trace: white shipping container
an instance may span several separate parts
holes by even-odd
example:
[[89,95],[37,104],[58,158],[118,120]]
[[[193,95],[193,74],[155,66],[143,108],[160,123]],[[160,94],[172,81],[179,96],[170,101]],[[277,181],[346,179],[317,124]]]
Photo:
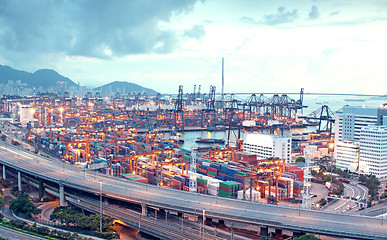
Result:
[[242,126],[249,127],[251,127],[256,126],[256,122],[253,120],[246,120],[242,122]]
[[141,162],[148,162],[148,157],[138,157],[138,161]]
[[208,186],[207,191],[209,192],[207,193],[214,196],[218,196],[219,194],[219,183],[209,183]]
[[203,160],[202,165],[209,167],[210,166],[210,162],[204,161]]
[[[252,201],[259,201],[260,197],[260,192],[255,190],[252,190]],[[245,199],[250,200],[250,189],[247,189],[245,193]],[[238,193],[238,194],[237,198],[239,199],[243,199],[243,190],[239,190]]]

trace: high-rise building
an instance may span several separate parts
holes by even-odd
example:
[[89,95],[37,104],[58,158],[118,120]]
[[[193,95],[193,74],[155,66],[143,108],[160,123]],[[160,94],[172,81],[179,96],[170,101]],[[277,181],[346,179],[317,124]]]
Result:
[[362,128],[360,138],[359,171],[362,172],[373,175],[380,179],[387,178],[387,127],[383,125],[384,126],[368,126]]
[[20,123],[23,124],[23,125],[28,123],[29,122],[34,121],[34,112],[35,112],[31,105],[20,105],[19,107],[19,111]]
[[[335,148],[334,157],[336,160],[336,166],[343,169],[347,169],[352,171],[361,170],[360,159],[366,159],[369,152],[360,150],[365,147],[366,142],[362,140],[364,132],[361,130],[369,126],[379,126],[387,123],[387,106],[383,106],[378,108],[362,107],[344,106],[342,110],[335,113]],[[387,145],[383,147],[387,148]]]
[[344,141],[342,142],[338,142],[335,149],[336,149],[336,167],[343,169],[347,169],[351,171],[357,171],[359,164],[359,144],[358,142],[350,141]]
[[270,135],[266,134],[249,133],[244,136],[243,150],[247,152],[253,153],[257,155],[257,159],[266,159],[272,157],[277,157],[281,159],[285,159],[287,163],[291,161],[291,137],[289,136]]

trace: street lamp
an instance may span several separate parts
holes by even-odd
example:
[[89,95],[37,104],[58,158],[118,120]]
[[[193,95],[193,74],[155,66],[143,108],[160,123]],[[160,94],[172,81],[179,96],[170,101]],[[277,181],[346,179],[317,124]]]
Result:
[[102,232],[102,180],[99,181],[100,185],[100,232]]
[[202,227],[203,227],[202,238],[204,240],[204,235],[205,227],[204,229],[205,221],[205,208],[203,208],[202,211],[203,216],[203,220]]

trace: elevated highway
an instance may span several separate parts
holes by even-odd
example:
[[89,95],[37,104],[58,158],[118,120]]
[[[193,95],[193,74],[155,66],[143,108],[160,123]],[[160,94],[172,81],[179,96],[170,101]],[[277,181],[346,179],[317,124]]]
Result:
[[102,180],[103,195],[106,197],[172,211],[201,215],[204,208],[206,217],[250,224],[284,229],[292,231],[362,239],[387,239],[387,226],[383,223],[383,219],[363,216],[341,214],[271,205],[254,202],[230,199],[198,194],[132,182],[99,174],[91,174],[83,171],[73,166],[59,165],[55,162],[27,152],[22,151],[11,146],[0,144],[0,164],[8,168],[46,180],[57,183],[64,188],[69,187],[80,191],[98,194],[100,189],[100,180]]

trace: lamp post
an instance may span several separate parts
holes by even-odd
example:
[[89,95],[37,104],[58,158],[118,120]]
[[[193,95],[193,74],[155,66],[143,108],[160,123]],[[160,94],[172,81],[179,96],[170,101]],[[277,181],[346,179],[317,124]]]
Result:
[[205,221],[205,209],[204,207],[202,211],[203,215],[202,229],[203,227],[202,231],[203,229],[202,234],[202,239],[204,240],[204,235],[205,227],[204,229]]
[[102,180],[99,181],[100,185],[100,232],[102,232]]

